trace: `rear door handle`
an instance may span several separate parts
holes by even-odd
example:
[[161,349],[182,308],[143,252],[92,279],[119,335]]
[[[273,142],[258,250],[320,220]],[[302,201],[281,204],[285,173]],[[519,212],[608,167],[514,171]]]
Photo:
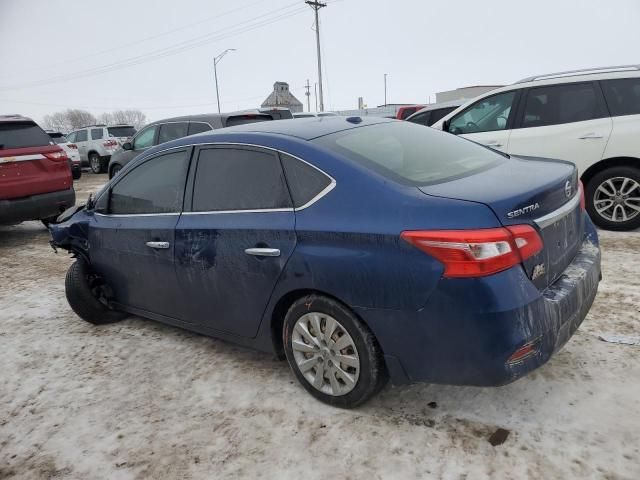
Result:
[[600,139],[604,137],[602,135],[598,135],[594,133],[589,133],[582,136],[578,137],[578,139]]
[[258,256],[272,257],[276,257],[280,256],[280,250],[272,248],[249,248],[245,249],[245,253],[249,255]]
[[171,246],[169,242],[157,241],[148,241],[150,242],[146,242],[146,246],[156,249],[167,249]]

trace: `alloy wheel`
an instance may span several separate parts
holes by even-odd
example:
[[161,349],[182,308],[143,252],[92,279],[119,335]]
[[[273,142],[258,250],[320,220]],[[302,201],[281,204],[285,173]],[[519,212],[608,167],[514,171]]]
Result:
[[307,381],[316,389],[325,394],[335,396],[345,395],[354,389],[358,381],[360,370],[360,358],[354,341],[345,328],[332,316],[319,312],[309,312],[299,318],[295,324],[291,336],[291,346],[297,367]]
[[597,213],[602,217],[612,222],[625,222],[631,220],[640,214],[640,184],[636,181],[627,177],[613,177],[604,181],[596,188],[593,199],[594,207]]
[[101,164],[100,157],[96,155],[92,155],[90,158],[90,166],[93,173],[100,173],[101,171]]

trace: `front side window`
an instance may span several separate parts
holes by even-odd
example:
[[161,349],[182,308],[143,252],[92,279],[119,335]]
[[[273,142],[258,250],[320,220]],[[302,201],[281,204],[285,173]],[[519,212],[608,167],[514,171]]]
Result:
[[291,204],[281,166],[277,156],[271,152],[249,149],[228,148],[209,148],[200,150],[195,178],[193,196],[193,211],[214,211],[257,210],[291,208]]
[[88,140],[88,137],[87,130],[79,130],[81,131],[77,131],[75,141],[78,142],[84,142]]
[[332,180],[324,173],[312,166],[287,154],[280,154],[281,159],[292,200],[295,208],[301,207],[309,203],[331,184]]
[[627,79],[607,80],[601,82],[604,92],[606,100],[612,116],[619,116],[640,114],[640,78],[629,78]]
[[545,126],[583,121],[599,118],[603,116],[598,102],[594,85],[590,83],[565,84],[533,88],[527,94],[522,123],[522,128]]
[[155,157],[129,171],[122,179],[115,184],[111,191],[108,213],[113,214],[144,214],[177,213],[181,211],[187,167],[187,162],[185,151],[179,151]]
[[503,130],[507,127],[508,120],[514,101],[516,95],[516,91],[511,91],[488,97],[477,102],[452,118],[449,127],[450,132],[456,134],[464,134]]
[[68,141],[71,142],[75,142],[76,140],[76,132],[73,132],[68,135],[67,136]]
[[456,109],[458,107],[448,107],[444,108],[438,109],[430,111],[431,114],[429,119],[429,123],[427,123],[427,126],[430,126],[450,113]]
[[350,129],[317,138],[311,141],[320,145],[347,159],[362,165],[402,184],[423,185],[438,183],[466,176],[488,169],[505,161],[504,156],[470,141],[429,128],[408,122],[391,122]]
[[135,137],[134,142],[133,149],[136,150],[150,148],[153,144],[154,140],[157,126],[152,126],[143,130]]
[[103,129],[101,128],[97,128],[95,129],[91,129],[91,139],[94,140],[102,139],[103,137]]
[[187,136],[188,122],[178,122],[176,123],[171,123],[161,124],[158,137],[158,144],[166,142]]
[[188,131],[188,135],[193,135],[199,133],[212,130],[211,126],[209,124],[202,122],[191,122],[189,125]]

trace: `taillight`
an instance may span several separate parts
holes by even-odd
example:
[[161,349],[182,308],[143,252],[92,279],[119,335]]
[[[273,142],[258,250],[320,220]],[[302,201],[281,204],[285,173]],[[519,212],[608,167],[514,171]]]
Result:
[[518,225],[501,228],[470,230],[408,231],[402,232],[401,237],[406,241],[437,259],[445,266],[443,276],[448,278],[475,277],[490,275],[507,269],[518,264],[542,250],[543,246],[542,240],[535,229],[528,225]]
[[103,142],[103,145],[106,147],[113,147],[118,145],[118,142],[115,140],[107,140]]
[[67,147],[72,149],[76,149],[78,148],[76,144],[75,144],[69,143],[71,144],[67,144]]
[[579,184],[580,203],[581,209],[584,211],[586,207],[585,200],[584,186],[582,181],[580,180],[579,179],[578,186]]
[[50,160],[59,161],[64,161],[69,159],[64,151],[55,151],[57,152],[53,152],[43,153],[44,156]]

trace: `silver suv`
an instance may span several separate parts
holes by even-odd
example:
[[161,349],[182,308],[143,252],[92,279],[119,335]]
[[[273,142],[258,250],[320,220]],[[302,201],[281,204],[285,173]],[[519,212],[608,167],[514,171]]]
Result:
[[70,142],[77,145],[82,164],[88,164],[94,173],[101,173],[106,172],[109,161],[113,153],[120,149],[121,145],[131,140],[136,131],[134,127],[130,125],[121,125],[107,126],[103,124],[87,126],[70,133],[67,137]]

